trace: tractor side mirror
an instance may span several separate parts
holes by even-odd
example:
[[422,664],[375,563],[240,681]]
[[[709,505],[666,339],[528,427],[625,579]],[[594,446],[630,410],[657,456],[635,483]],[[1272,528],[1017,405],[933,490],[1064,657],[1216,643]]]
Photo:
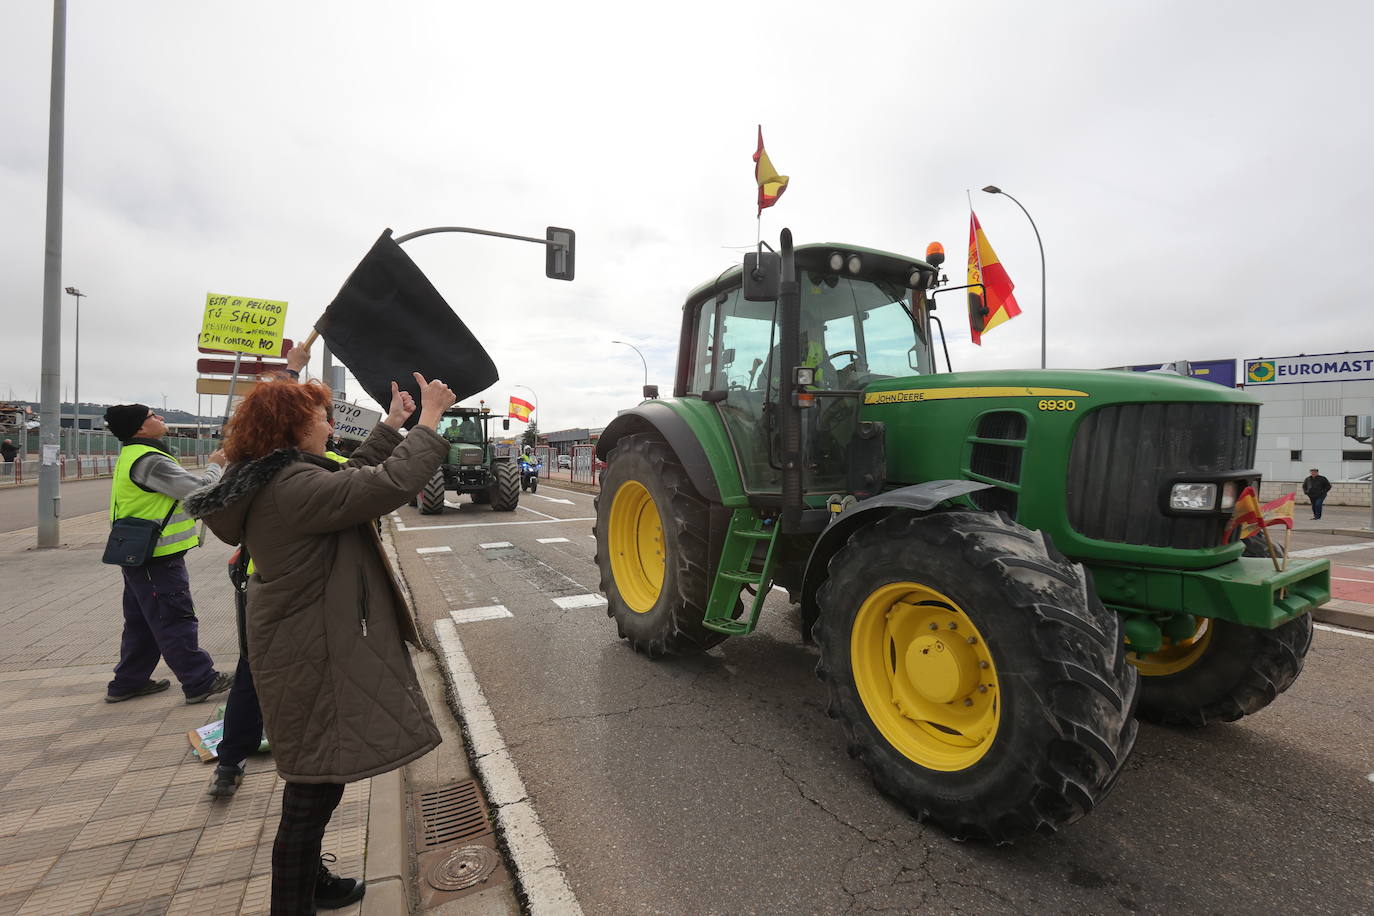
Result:
[[734,348],[725,348],[721,354],[721,366],[730,366],[734,363],[736,352]]
[[777,299],[781,275],[781,257],[778,253],[754,251],[745,255],[743,266],[743,294],[746,301],[773,301]]
[[575,234],[574,230],[555,227],[546,227],[546,241],[556,244],[546,245],[546,277],[570,281],[574,280],[575,266]]
[[502,419],[502,426],[503,430],[510,430],[510,422],[509,418]]
[[970,326],[974,331],[981,334],[985,329],[986,321],[989,311],[984,302],[983,288],[981,284],[975,284],[969,288],[967,297]]

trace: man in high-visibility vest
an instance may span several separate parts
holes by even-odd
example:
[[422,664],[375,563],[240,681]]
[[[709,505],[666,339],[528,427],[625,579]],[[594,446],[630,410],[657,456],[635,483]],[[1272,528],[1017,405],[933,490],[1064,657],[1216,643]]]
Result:
[[124,622],[119,661],[107,689],[106,702],[118,702],[168,689],[170,681],[150,678],[161,657],[179,680],[187,704],[200,703],[233,685],[233,675],[216,671],[210,655],[198,646],[198,623],[193,606],[184,554],[198,544],[195,521],[183,510],[180,501],[194,491],[219,480],[225,460],[222,450],[209,455],[210,464],[202,475],[189,472],[174,459],[162,439],[168,429],[162,418],[144,404],[111,406],[105,414],[106,425],[122,444],[113,476],[110,519],[133,517],[156,521],[162,526],[150,560],[139,567],[121,567],[124,579],[123,608]]

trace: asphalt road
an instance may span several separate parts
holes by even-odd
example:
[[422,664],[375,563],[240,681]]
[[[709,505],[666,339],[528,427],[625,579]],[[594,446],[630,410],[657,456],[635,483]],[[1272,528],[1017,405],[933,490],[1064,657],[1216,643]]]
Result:
[[[60,485],[60,517],[70,518],[108,508],[112,481],[107,477],[86,480],[63,481]],[[35,484],[0,488],[0,532],[8,532],[37,525],[37,508],[38,488]]]
[[[998,848],[951,842],[940,831],[918,824],[873,789],[865,771],[847,757],[840,728],[824,715],[824,693],[813,675],[817,651],[801,642],[794,610],[774,592],[758,631],[694,658],[650,662],[628,649],[598,601],[590,495],[546,486],[512,515],[462,501],[439,517],[400,509],[397,547],[429,632],[452,611],[503,606],[511,616],[460,623],[456,630],[531,800],[584,912],[606,914],[946,912],[1015,913],[1374,913],[1374,704],[1374,639],[1319,628],[1300,681],[1267,710],[1242,722],[1189,732],[1145,726],[1115,791],[1091,815],[1056,835]],[[1350,537],[1298,533],[1293,550],[1352,545]],[[1348,569],[1374,568],[1374,544],[1338,555]]]

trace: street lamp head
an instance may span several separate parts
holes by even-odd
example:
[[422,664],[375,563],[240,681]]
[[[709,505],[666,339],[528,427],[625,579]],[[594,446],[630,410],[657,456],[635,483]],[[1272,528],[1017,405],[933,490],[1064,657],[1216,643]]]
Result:
[[998,194],[1002,193],[1001,189],[996,186],[992,185],[988,185],[981,189],[985,192],[992,194]]
[[66,287],[65,292],[70,295],[80,297],[84,294],[77,288],[75,287]]
[[619,340],[612,340],[611,342],[615,344],[618,344],[629,345],[627,342]]

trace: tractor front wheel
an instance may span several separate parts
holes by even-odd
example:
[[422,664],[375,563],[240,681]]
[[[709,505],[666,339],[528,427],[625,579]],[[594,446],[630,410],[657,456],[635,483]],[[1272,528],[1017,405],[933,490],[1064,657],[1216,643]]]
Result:
[[1043,534],[1028,530],[999,515],[960,511],[925,516],[893,515],[854,533],[829,563],[830,577],[817,594],[820,613],[814,632],[822,654],[816,673],[828,685],[830,714],[844,726],[851,754],[865,763],[877,787],[922,820],[932,821],[956,838],[1004,843],[1035,832],[1052,832],[1089,812],[1112,788],[1135,742],[1137,674],[1125,661],[1118,616],[1102,607],[1083,569],[1058,553]]
[[520,492],[518,468],[508,462],[497,462],[492,469],[492,481],[489,490],[491,508],[496,511],[514,511],[518,504]]
[[1311,614],[1305,614],[1271,630],[1243,626],[1223,620],[1196,617],[1194,634],[1187,639],[1168,643],[1156,653],[1129,656],[1142,677],[1139,716],[1148,721],[1171,726],[1201,727],[1217,721],[1234,721],[1263,709],[1294,683],[1302,669],[1314,633]]
[[424,489],[418,496],[418,506],[421,514],[426,515],[441,514],[445,506],[445,480],[442,470],[438,470],[426,485]]
[[[638,652],[650,656],[695,654],[721,643],[727,636],[702,626],[712,582],[707,578],[710,516],[707,502],[699,495],[670,447],[658,438],[640,434],[621,438],[611,453],[596,503],[596,560],[600,573],[600,587],[608,602],[608,615],[616,620],[618,633]],[[737,599],[733,615],[739,616],[743,606]]]

